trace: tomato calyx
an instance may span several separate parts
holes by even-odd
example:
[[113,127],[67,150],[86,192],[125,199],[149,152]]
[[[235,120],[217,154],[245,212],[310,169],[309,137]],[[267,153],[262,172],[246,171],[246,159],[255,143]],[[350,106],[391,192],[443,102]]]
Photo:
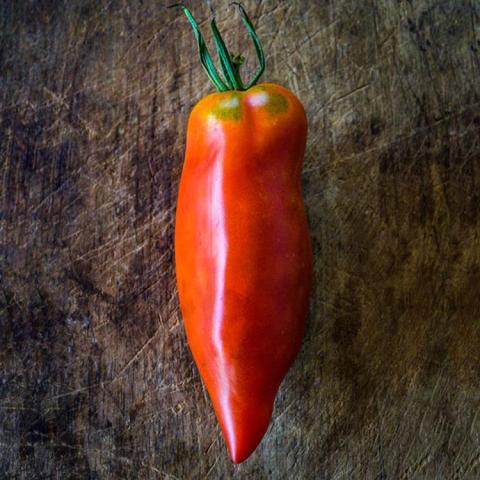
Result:
[[251,21],[248,16],[243,6],[237,2],[233,2],[238,8],[242,17],[243,22],[253,42],[258,60],[259,66],[252,80],[245,85],[239,73],[240,67],[244,63],[244,59],[241,55],[234,56],[230,53],[218,29],[216,22],[215,14],[212,8],[212,18],[210,25],[222,73],[218,72],[197,22],[188,8],[181,3],[172,5],[168,8],[178,7],[182,9],[192,27],[197,42],[201,63],[211,81],[219,92],[234,90],[244,91],[249,89],[257,83],[264,71],[265,67],[265,57],[261,43]]

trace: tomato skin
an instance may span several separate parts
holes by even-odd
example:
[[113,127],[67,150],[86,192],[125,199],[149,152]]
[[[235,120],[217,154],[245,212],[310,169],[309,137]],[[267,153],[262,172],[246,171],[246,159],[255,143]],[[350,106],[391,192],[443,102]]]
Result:
[[242,462],[253,452],[267,430],[278,388],[299,350],[303,336],[312,279],[312,255],[306,215],[301,193],[300,176],[307,134],[307,120],[301,103],[289,90],[274,84],[260,84],[244,92],[234,91],[210,94],[193,108],[188,125],[186,155],[178,196],[175,232],[175,253],[178,291],[188,342],[211,399],[232,459],[236,463]]

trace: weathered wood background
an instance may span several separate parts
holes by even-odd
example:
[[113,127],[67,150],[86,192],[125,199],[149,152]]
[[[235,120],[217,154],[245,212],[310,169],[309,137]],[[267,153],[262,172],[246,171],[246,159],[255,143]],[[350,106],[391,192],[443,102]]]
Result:
[[[190,26],[178,11],[166,10],[158,0],[5,0],[0,2],[0,367],[0,477],[10,479],[418,479],[480,479],[480,43],[479,0],[373,0],[245,1],[269,56],[266,78],[292,88],[305,104],[311,126],[302,178],[315,251],[315,284],[306,338],[301,353],[279,392],[272,426],[257,452],[242,466],[231,465],[209,402],[185,342],[175,287],[172,242],[176,195],[181,169],[188,113],[195,102],[211,89],[198,61]],[[225,0],[216,2],[220,26],[233,49],[255,57],[239,18]],[[208,10],[204,3],[190,2],[206,29]]]

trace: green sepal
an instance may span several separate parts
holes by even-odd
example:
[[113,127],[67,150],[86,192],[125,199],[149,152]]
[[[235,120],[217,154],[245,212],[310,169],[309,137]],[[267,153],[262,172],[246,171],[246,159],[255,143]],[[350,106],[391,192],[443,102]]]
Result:
[[232,2],[238,6],[244,23],[254,44],[259,63],[259,66],[253,79],[244,87],[239,71],[240,66],[243,64],[244,59],[241,55],[232,56],[226,46],[216,24],[215,16],[214,14],[210,24],[215,43],[216,48],[224,78],[218,72],[212,59],[200,30],[198,24],[188,8],[181,3],[172,5],[168,8],[175,7],[180,7],[183,11],[192,27],[196,38],[201,62],[209,78],[215,86],[218,91],[222,92],[230,90],[247,90],[257,83],[264,71],[265,67],[265,56],[260,41],[250,20],[245,10],[241,4],[237,2]]

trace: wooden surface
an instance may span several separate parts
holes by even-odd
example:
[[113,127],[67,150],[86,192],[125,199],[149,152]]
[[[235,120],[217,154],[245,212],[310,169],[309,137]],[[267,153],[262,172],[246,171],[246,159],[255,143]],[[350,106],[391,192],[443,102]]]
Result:
[[[0,477],[11,479],[429,479],[480,479],[480,189],[480,2],[476,0],[388,0],[245,1],[268,53],[266,79],[291,87],[305,104],[311,126],[302,178],[315,252],[315,283],[306,338],[301,353],[279,392],[272,424],[259,449],[243,466],[230,464],[209,402],[187,348],[176,296],[172,246],[176,194],[181,169],[188,112],[211,89],[198,61],[190,27],[177,11],[164,10],[160,1],[20,0],[0,2],[0,367]],[[237,14],[221,0],[216,2],[220,26],[233,49],[255,58]],[[195,0],[191,5],[207,28],[208,8]]]

